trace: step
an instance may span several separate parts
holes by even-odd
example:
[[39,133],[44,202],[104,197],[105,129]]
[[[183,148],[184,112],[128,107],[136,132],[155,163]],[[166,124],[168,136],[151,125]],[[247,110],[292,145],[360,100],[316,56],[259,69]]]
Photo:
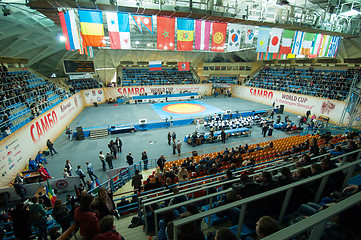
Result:
[[91,130],[90,133],[90,139],[96,139],[103,138],[108,136],[108,130],[106,129],[98,129],[96,130]]

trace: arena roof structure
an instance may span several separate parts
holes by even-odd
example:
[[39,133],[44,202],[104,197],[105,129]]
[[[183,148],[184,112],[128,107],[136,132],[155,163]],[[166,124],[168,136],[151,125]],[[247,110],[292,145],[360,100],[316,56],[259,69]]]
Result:
[[[81,55],[76,51],[66,51],[64,43],[59,40],[62,34],[58,12],[74,8],[126,12],[133,14],[156,15],[189,18],[257,26],[277,27],[287,29],[321,33],[343,37],[339,49],[337,58],[354,58],[361,57],[361,44],[360,33],[361,29],[360,0],[307,0],[303,1],[289,0],[247,0],[243,1],[229,0],[216,0],[212,1],[194,0],[86,0],[79,1],[59,0],[1,0],[0,5],[2,11],[0,29],[0,56],[29,58],[28,66],[35,70],[48,76],[57,68],[58,74],[62,76],[62,59],[87,60],[87,55]],[[255,46],[241,45],[239,52],[219,53],[194,51],[190,52],[168,51],[157,51],[157,37],[145,31],[141,33],[131,21],[131,32],[134,49],[130,50],[109,50],[109,47],[94,49],[95,56],[94,60],[96,68],[111,66],[116,68],[122,61],[132,59],[136,61],[154,60],[156,55],[161,55],[163,59],[178,59],[183,61],[187,60],[193,63],[221,61],[231,62],[252,61],[256,60]]]

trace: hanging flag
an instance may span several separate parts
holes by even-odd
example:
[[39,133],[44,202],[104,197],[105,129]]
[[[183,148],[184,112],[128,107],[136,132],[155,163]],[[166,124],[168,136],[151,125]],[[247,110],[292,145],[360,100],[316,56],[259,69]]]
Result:
[[177,18],[177,50],[184,51],[189,51],[193,50],[194,26],[194,20],[192,19],[187,19]]
[[277,28],[272,28],[270,32],[270,36],[269,51],[271,53],[278,53],[283,29]]
[[254,31],[254,27],[250,26],[247,26],[246,31],[245,43],[249,44],[253,43],[254,35],[255,37]]
[[332,57],[332,58],[336,57],[337,52],[340,40],[340,37],[334,36],[333,35],[330,43],[330,45],[327,55],[328,57]]
[[53,206],[54,206],[54,204],[57,199],[50,185],[48,179],[47,181],[46,190],[46,194],[48,198],[49,198]]
[[157,16],[157,47],[158,49],[167,50],[174,50],[175,48],[175,18],[167,17],[163,17]]
[[211,51],[218,52],[224,52],[224,45],[226,36],[227,28],[227,23],[224,23],[212,22],[212,40]]
[[284,30],[283,33],[282,41],[279,52],[281,54],[290,54],[292,50],[291,47],[294,34],[294,31],[288,30]]
[[238,51],[239,51],[240,47],[240,43],[241,37],[242,26],[238,24],[228,24],[228,39],[227,52]]
[[160,61],[149,61],[150,72],[151,71],[161,71],[162,69],[162,62]]
[[310,58],[316,58],[318,55],[320,51],[322,41],[323,37],[323,34],[317,33],[315,37],[315,40],[313,41],[310,53],[308,56]]
[[100,11],[78,10],[81,29],[84,43],[86,46],[105,47],[104,31],[103,27],[103,23],[102,12]]
[[190,71],[190,62],[178,62],[178,71]]
[[304,32],[300,31],[296,31],[294,37],[294,39],[292,47],[292,52],[290,52],[294,55],[299,55],[301,50],[302,43],[304,36]]
[[307,33],[306,31],[304,38],[301,49],[301,54],[304,55],[309,55],[311,51],[312,44],[315,38],[315,34],[313,33]]
[[87,46],[87,50],[88,54],[87,54],[90,58],[94,58],[94,56],[93,47],[91,46]]
[[128,13],[106,12],[106,15],[109,35],[110,43],[110,48],[115,49],[129,49],[131,48],[130,37],[129,18],[129,14]]
[[321,45],[320,51],[319,53],[319,57],[325,57],[327,54],[329,47],[329,45],[331,41],[331,37],[328,35],[324,35]]
[[63,35],[64,36],[66,40],[65,41],[66,50],[73,50],[80,49],[80,43],[79,32],[75,21],[75,17],[74,10],[69,10],[65,12],[59,12],[59,16],[61,24]]
[[141,33],[142,33],[142,26],[144,26],[152,35],[153,33],[153,27],[152,16],[135,15],[131,15],[134,21]]
[[211,22],[207,21],[200,20],[196,20],[195,34],[195,49],[200,50],[209,50],[210,31],[211,27]]
[[267,52],[269,36],[270,34],[270,29],[265,27],[259,27],[258,33],[257,46],[256,52]]

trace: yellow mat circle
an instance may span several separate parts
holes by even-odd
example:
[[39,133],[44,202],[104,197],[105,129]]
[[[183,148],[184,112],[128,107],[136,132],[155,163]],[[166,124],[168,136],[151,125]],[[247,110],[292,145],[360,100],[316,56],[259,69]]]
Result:
[[162,108],[162,110],[170,113],[181,114],[190,114],[202,112],[206,109],[204,106],[196,104],[186,103],[176,103],[178,104],[173,104],[167,105]]

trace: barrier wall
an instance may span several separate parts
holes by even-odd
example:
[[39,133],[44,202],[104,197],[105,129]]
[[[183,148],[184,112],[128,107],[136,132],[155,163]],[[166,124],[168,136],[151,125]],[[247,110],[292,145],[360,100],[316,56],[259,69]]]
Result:
[[14,179],[17,173],[22,171],[26,166],[30,157],[34,158],[38,151],[44,150],[47,148],[46,143],[47,139],[54,141],[64,130],[67,125],[72,122],[75,117],[84,109],[84,101],[82,91],[65,100],[50,110],[39,116],[35,119],[0,142],[0,172],[1,176],[0,181],[0,187],[7,187]]
[[212,92],[212,84],[191,84],[187,85],[165,85],[143,86],[134,86],[124,87],[108,88],[104,88],[105,99],[113,98],[114,100],[118,97],[128,97],[137,96],[140,94],[154,95],[152,94],[161,92],[169,91],[175,93],[186,91],[191,92],[196,92],[200,95],[210,95]]
[[104,88],[98,88],[96,89],[82,90],[80,93],[83,95],[84,101],[85,106],[88,106],[93,105],[94,102],[97,102],[98,104],[103,103],[110,98],[106,98],[104,92]]
[[305,115],[308,110],[311,110],[312,115],[320,116],[321,115],[330,117],[330,123],[338,123],[339,121],[345,105],[345,102],[309,96],[310,95],[305,95],[289,93],[271,90],[244,86],[240,86],[232,85],[232,96],[233,96],[264,104],[271,105],[275,102],[275,106],[284,105],[286,111],[301,115]]

